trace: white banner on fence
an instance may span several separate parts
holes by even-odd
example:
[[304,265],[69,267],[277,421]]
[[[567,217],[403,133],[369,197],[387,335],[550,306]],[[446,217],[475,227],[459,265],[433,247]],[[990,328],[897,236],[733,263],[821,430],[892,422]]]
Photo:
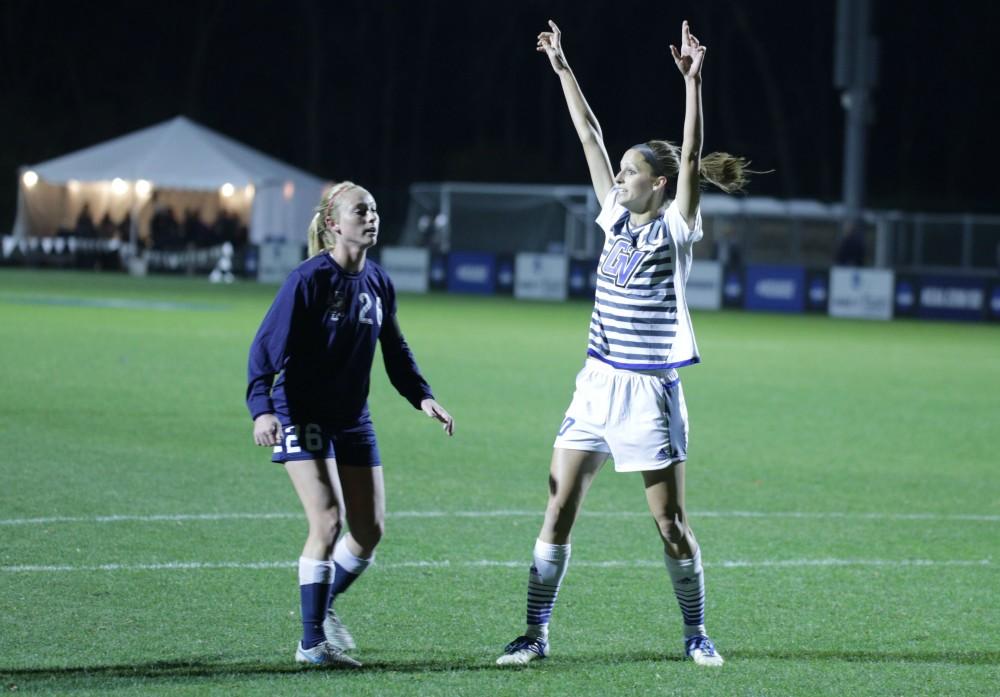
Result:
[[380,262],[391,278],[394,286],[398,291],[420,293],[427,293],[429,284],[430,254],[429,249],[414,247],[387,247],[381,250]]
[[884,269],[865,269],[845,267],[833,267],[830,271],[830,287],[829,314],[833,317],[890,320],[893,314],[893,300],[894,278],[893,271]]
[[515,260],[514,297],[521,299],[550,300],[565,300],[567,296],[568,258],[562,254],[518,253]]
[[685,292],[688,306],[693,309],[701,309],[716,310],[720,309],[722,301],[722,268],[719,262],[698,260],[692,265]]
[[303,261],[304,245],[300,242],[289,242],[282,239],[265,241],[259,245],[258,252],[257,281],[263,283],[282,283],[293,269]]

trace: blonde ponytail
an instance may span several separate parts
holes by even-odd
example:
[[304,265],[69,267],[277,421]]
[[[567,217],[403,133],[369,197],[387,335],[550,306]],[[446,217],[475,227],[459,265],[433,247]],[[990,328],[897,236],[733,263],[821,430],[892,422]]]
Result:
[[317,255],[322,252],[330,250],[334,247],[335,241],[329,238],[324,228],[320,218],[320,214],[316,212],[313,217],[308,228],[307,238],[308,240],[308,255],[310,258]]
[[[749,179],[748,174],[759,174],[767,172],[758,172],[748,169],[749,162],[745,158],[722,152],[714,152],[701,157],[699,172],[700,179],[710,183],[727,193],[742,192]],[[644,147],[648,149],[654,161],[650,162],[655,174],[666,176],[671,179],[675,179],[679,171],[681,151],[680,147],[670,141],[662,140],[652,140],[634,147],[639,148]]]
[[727,193],[742,192],[749,179],[747,175],[752,171],[746,168],[749,163],[745,158],[736,156],[723,152],[713,152],[701,158],[699,171],[700,177]]
[[338,212],[338,196],[348,190],[354,188],[361,188],[357,184],[345,180],[331,187],[323,197],[316,209],[307,231],[308,249],[308,254],[310,258],[324,252],[329,252],[335,247],[336,239],[335,232],[327,227],[327,219],[336,219]]

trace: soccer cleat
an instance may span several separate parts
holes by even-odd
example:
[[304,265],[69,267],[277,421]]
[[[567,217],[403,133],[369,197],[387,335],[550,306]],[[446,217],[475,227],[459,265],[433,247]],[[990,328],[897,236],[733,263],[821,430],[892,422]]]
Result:
[[693,660],[695,664],[703,666],[721,666],[724,662],[722,657],[716,650],[712,641],[706,635],[696,635],[685,638],[685,654]]
[[548,654],[548,642],[543,639],[521,635],[504,648],[504,654],[497,659],[496,664],[503,666],[521,666],[526,665],[532,661],[546,658]]
[[323,628],[327,641],[335,647],[343,651],[348,651],[356,649],[356,644],[351,634],[339,618],[331,606],[323,623]]
[[296,652],[295,659],[298,663],[318,667],[343,668],[362,668],[362,663],[347,655],[340,649],[328,642],[323,642],[309,649],[304,649],[301,643],[298,644]]

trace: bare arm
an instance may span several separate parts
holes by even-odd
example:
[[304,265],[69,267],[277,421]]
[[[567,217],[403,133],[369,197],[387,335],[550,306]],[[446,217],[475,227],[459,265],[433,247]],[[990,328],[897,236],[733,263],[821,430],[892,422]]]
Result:
[[682,38],[680,51],[671,44],[670,49],[678,69],[685,79],[685,112],[683,138],[681,149],[680,168],[678,174],[676,189],[676,200],[679,211],[690,227],[695,221],[700,199],[700,161],[703,139],[701,84],[701,70],[706,50],[690,32],[688,22],[684,21],[682,27]]
[[584,150],[594,189],[600,203],[612,188],[614,175],[607,153],[599,123],[586,101],[575,77],[569,66],[561,45],[561,32],[555,23],[550,20],[551,32],[541,32],[538,37],[537,51],[546,53],[554,70],[559,77],[570,114]]

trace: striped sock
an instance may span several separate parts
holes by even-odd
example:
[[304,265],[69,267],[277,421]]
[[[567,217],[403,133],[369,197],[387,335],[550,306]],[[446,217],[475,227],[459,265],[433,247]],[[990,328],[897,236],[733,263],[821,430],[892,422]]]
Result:
[[548,626],[560,585],[566,572],[571,552],[571,544],[555,545],[536,540],[533,552],[533,562],[529,575],[527,602],[527,623],[526,636],[548,640]]
[[704,619],[705,611],[705,593],[703,569],[701,561],[700,548],[696,548],[693,557],[689,559],[676,559],[665,555],[666,566],[672,582],[673,588],[681,610],[684,622],[684,636],[705,635]]
[[336,543],[333,554],[334,575],[331,593],[329,599],[329,604],[331,608],[336,596],[346,591],[350,586],[372,562],[374,558],[374,554],[367,559],[358,557],[350,552],[346,543],[346,535]]
[[333,571],[333,562],[326,560],[318,560],[300,557],[299,566],[300,599],[303,628],[302,646],[307,650],[325,641],[322,625],[326,615],[329,601]]

